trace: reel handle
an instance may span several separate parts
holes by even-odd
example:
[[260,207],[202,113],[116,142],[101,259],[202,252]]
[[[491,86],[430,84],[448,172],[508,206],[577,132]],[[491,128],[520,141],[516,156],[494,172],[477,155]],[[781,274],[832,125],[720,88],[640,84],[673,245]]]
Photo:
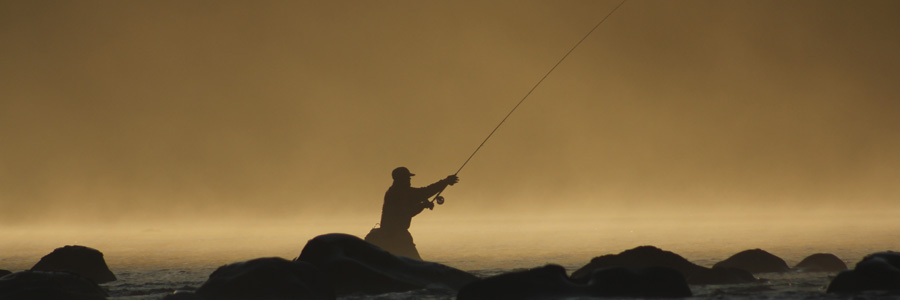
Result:
[[[433,203],[438,203],[436,204],[441,205],[444,203],[445,199],[445,198],[438,193],[430,202]],[[433,210],[434,206],[432,205],[432,206],[428,208],[431,210]]]
[[[439,205],[443,205],[445,201],[445,199],[441,194],[446,188],[446,186],[444,186],[444,188],[439,191],[434,197],[431,201],[432,203],[436,203]],[[451,176],[455,176],[457,174],[455,174]]]

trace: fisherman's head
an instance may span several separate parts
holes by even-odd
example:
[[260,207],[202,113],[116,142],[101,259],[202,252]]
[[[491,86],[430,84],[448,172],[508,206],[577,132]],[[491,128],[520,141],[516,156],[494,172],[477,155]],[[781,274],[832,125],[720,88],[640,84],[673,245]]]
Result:
[[392,178],[396,181],[410,181],[411,177],[416,175],[412,173],[405,167],[397,167],[399,168],[395,168],[392,172]]

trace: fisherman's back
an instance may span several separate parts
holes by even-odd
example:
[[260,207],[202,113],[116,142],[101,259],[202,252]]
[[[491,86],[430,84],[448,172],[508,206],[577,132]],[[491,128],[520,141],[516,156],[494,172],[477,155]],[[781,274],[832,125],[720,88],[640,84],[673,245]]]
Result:
[[425,206],[420,204],[428,198],[422,198],[418,195],[417,189],[407,186],[392,185],[386,192],[382,209],[381,228],[388,230],[406,230],[410,227],[412,218],[424,210]]

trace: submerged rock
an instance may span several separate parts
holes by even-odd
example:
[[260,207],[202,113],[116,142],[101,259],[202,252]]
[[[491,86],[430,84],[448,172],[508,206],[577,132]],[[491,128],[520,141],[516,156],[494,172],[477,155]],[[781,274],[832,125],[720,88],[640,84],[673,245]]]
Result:
[[569,280],[563,267],[556,265],[547,265],[542,267],[521,271],[510,272],[474,281],[460,289],[457,295],[456,300],[479,300],[530,299],[540,299],[552,296],[559,297],[567,297],[584,296],[587,292],[585,287]]
[[406,291],[431,287],[457,290],[463,286],[477,279],[475,276],[463,271],[433,262],[422,261],[392,254],[357,237],[345,234],[326,234],[314,238],[307,243],[295,261],[307,262],[318,267],[329,281],[339,295],[352,293],[375,294]]
[[106,263],[101,252],[95,249],[83,246],[66,246],[56,249],[49,254],[41,258],[39,262],[30,269],[34,271],[65,271],[78,274],[92,280],[96,283],[100,284],[117,280],[116,276],[111,272]]
[[230,264],[220,267],[211,274],[208,280],[195,292],[205,298],[220,300],[232,300],[255,299],[260,300],[293,299],[332,300],[336,298],[329,284],[316,267],[310,264],[302,262],[294,262],[279,258],[260,258],[242,262]]
[[868,255],[858,262],[853,270],[844,271],[838,274],[830,283],[827,290],[828,293],[855,293],[865,291],[876,290],[897,292],[900,291],[900,253],[891,251],[875,253]]
[[0,278],[0,299],[47,300],[106,300],[107,293],[91,280],[77,274],[66,272],[32,271],[28,270],[9,274]]
[[576,283],[569,279],[564,268],[557,265],[548,265],[540,268],[503,274],[479,280],[463,287],[457,295],[457,300],[482,300],[557,299],[576,297],[688,297],[692,295],[690,288],[682,275],[678,271],[669,268],[655,267],[638,269],[628,268],[610,268],[593,270],[587,283]]
[[724,284],[754,282],[756,278],[747,271],[726,267],[708,268],[697,265],[672,252],[662,250],[652,246],[642,246],[613,255],[606,255],[593,258],[590,263],[572,273],[572,279],[578,282],[586,282],[592,271],[603,268],[618,267],[638,268],[663,267],[674,269],[681,273],[690,284]]
[[713,267],[729,267],[741,269],[754,273],[788,272],[790,269],[786,262],[782,259],[766,251],[759,249],[753,249],[751,250],[746,250],[733,255],[725,260],[715,264]]
[[838,272],[847,270],[846,264],[839,258],[833,254],[827,253],[817,253],[804,258],[802,261],[792,268],[792,270],[802,272]]
[[692,293],[683,275],[675,269],[663,267],[652,267],[637,269],[620,267],[616,268],[602,269],[593,271],[588,286],[594,296],[601,296],[605,297],[618,296],[641,297],[691,297]]
[[272,300],[293,299],[316,300],[334,300],[335,296],[330,284],[315,266],[307,263],[289,261],[282,258],[270,257],[272,258],[261,258],[225,265],[216,269],[202,286],[195,291],[178,290],[174,294],[166,296],[164,300]]

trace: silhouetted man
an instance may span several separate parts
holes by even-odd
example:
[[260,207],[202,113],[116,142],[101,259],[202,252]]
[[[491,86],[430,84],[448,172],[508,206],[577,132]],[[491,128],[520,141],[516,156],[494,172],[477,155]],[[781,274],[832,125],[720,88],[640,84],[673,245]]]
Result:
[[413,241],[412,237],[408,230],[411,223],[411,219],[426,208],[433,209],[434,203],[427,200],[441,191],[449,185],[453,185],[459,181],[457,175],[451,175],[442,180],[422,188],[411,187],[411,177],[415,176],[406,167],[398,167],[392,171],[393,184],[385,194],[381,217],[380,228],[375,228],[366,236],[365,240],[382,248],[394,254],[421,259]]

